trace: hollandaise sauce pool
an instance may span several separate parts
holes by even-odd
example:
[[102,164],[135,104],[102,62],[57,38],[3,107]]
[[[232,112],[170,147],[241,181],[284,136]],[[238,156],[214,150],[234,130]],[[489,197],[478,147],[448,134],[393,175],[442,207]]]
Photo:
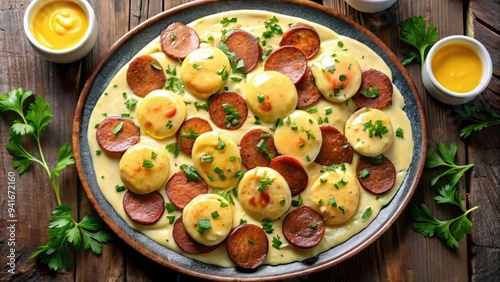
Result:
[[56,50],[62,50],[70,48],[75,45],[83,39],[88,29],[89,23],[88,18],[84,10],[76,3],[69,1],[52,1],[43,6],[35,15],[32,21],[32,32],[38,42],[48,48]]
[[466,93],[471,91],[477,87],[482,77],[482,63],[480,57],[474,50],[467,46],[460,44],[450,44],[438,49],[431,61],[431,67],[434,75],[439,83],[445,88],[451,91],[459,93]]

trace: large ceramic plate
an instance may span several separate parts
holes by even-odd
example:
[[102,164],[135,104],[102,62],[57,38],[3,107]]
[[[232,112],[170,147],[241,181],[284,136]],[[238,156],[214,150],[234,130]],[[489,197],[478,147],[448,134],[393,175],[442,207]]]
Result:
[[[360,26],[334,11],[310,1],[244,0],[193,2],[159,14],[126,34],[103,56],[96,69],[85,85],[77,107],[73,131],[73,142],[78,172],[88,198],[104,221],[126,242],[142,254],[163,265],[187,274],[210,279],[227,280],[280,280],[321,270],[332,266],[356,254],[380,237],[394,222],[410,200],[416,187],[422,171],[426,147],[425,124],[422,107],[416,90],[408,74],[395,55],[375,36]],[[345,242],[307,261],[275,266],[264,265],[254,272],[242,272],[234,268],[223,268],[195,261],[185,257],[160,245],[129,226],[117,215],[102,195],[97,183],[87,139],[87,130],[91,113],[99,97],[115,74],[125,64],[142,48],[159,34],[171,22],[178,21],[187,23],[204,16],[224,11],[246,9],[266,10],[303,18],[330,28],[340,34],[351,37],[369,46],[387,62],[393,74],[393,81],[403,95],[406,103],[405,110],[411,122],[415,144],[413,158],[407,176],[398,192],[387,206],[383,208],[369,226]]]

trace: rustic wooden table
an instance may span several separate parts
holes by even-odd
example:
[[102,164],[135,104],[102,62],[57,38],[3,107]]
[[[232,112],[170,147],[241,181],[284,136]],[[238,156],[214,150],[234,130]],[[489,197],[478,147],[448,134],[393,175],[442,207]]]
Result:
[[[474,133],[466,141],[459,137],[460,123],[452,107],[438,102],[426,93],[421,81],[419,64],[412,64],[407,68],[419,92],[426,113],[429,147],[434,147],[437,142],[454,143],[458,145],[457,163],[474,163],[474,168],[459,184],[461,192],[466,196],[464,201],[468,208],[478,204],[481,208],[470,216],[475,226],[467,239],[461,240],[459,249],[454,251],[447,248],[440,240],[425,238],[411,229],[412,220],[408,208],[385,234],[373,244],[351,259],[321,272],[298,278],[292,281],[497,281],[500,273],[500,127],[493,127]],[[12,158],[6,150],[11,116],[2,116],[0,123],[0,194],[1,212],[0,251],[3,268],[0,279],[15,281],[146,281],[156,280],[177,281],[200,281],[159,265],[144,257],[117,238],[105,246],[102,255],[98,256],[82,251],[75,252],[72,270],[54,272],[36,261],[27,258],[38,246],[47,243],[47,222],[56,203],[52,189],[45,173],[40,166],[35,165],[21,177],[12,167]],[[0,93],[19,87],[33,90],[39,96],[44,97],[51,103],[55,117],[42,141],[49,163],[55,163],[58,149],[63,143],[71,143],[73,114],[82,86],[101,56],[111,45],[128,31],[147,19],[163,11],[182,4],[188,0],[158,1],[108,1],[88,0],[95,10],[99,24],[99,39],[93,50],[86,58],[71,64],[55,64],[44,60],[33,51],[23,33],[22,18],[29,0],[1,0],[0,5]],[[368,28],[379,37],[401,58],[401,48],[409,48],[398,39],[398,23],[412,16],[421,15],[438,28],[440,37],[458,34],[466,34],[474,37],[486,45],[494,61],[494,76],[487,90],[474,102],[477,107],[500,111],[500,76],[499,37],[500,23],[498,19],[500,2],[488,0],[431,0],[422,1],[400,0],[388,10],[375,14],[366,14],[355,11],[342,0],[325,0],[321,3],[344,14]],[[61,174],[62,202],[72,207],[75,217],[95,213],[82,189],[74,165]],[[455,210],[436,206],[433,199],[437,190],[429,185],[432,173],[425,170],[411,204],[425,203],[437,217],[445,219],[457,215]],[[17,220],[14,231],[7,229],[7,185],[12,174],[16,189],[15,215]],[[12,238],[15,242],[15,274],[10,274],[8,264]],[[27,142],[28,151],[36,151],[36,144]]]

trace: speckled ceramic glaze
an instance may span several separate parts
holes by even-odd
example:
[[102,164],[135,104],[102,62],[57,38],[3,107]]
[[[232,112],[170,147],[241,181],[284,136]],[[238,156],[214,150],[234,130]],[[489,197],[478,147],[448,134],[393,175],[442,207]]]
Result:
[[[360,26],[334,11],[311,1],[241,0],[192,2],[160,14],[142,24],[125,35],[104,55],[91,77],[87,81],[79,100],[73,126],[73,143],[78,172],[87,196],[99,214],[115,233],[126,242],[142,254],[163,265],[187,274],[208,279],[257,281],[282,280],[309,274],[333,266],[356,254],[379,238],[396,220],[410,200],[417,186],[423,167],[425,156],[426,141],[424,116],[420,100],[413,83],[396,56],[375,36]],[[174,20],[187,23],[199,18],[219,12],[239,9],[265,10],[302,18],[321,24],[334,30],[338,33],[351,37],[369,46],[385,60],[393,72],[393,81],[404,97],[406,104],[404,109],[410,119],[415,143],[413,158],[408,174],[401,187],[390,203],[384,207],[370,225],[344,243],[306,261],[276,266],[264,265],[253,272],[244,272],[235,268],[224,268],[195,261],[162,246],[129,226],[117,215],[101,193],[97,183],[87,140],[87,130],[91,113],[99,97],[115,74],[145,45],[159,35],[162,30]]]

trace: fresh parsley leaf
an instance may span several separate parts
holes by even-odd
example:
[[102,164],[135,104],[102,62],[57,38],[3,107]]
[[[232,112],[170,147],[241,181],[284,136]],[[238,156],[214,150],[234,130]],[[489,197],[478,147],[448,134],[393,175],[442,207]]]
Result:
[[[428,52],[433,45],[438,41],[439,37],[438,31],[436,26],[431,24],[427,26],[427,21],[421,16],[414,16],[404,21],[399,24],[401,31],[400,39],[416,48],[419,52],[419,57],[417,61],[422,63],[422,66]],[[407,63],[417,59],[413,53],[409,56],[405,56],[401,61]]]
[[204,232],[205,231],[209,229],[212,229],[210,220],[208,219],[199,219],[198,222],[198,228],[197,230],[202,236]]
[[374,124],[371,120],[363,124],[363,131],[365,131],[368,129],[370,139],[371,138],[379,136],[381,139],[383,134],[385,134],[389,132],[388,128],[383,124],[382,120],[376,120]]
[[138,101],[139,100],[135,98],[131,98],[129,99],[124,102],[125,106],[129,109],[134,109],[136,106]]
[[180,78],[174,77],[173,76],[168,78],[167,79],[165,83],[164,88],[164,89],[169,90],[177,94],[183,94],[185,90],[185,87],[183,83]]
[[199,181],[202,179],[196,171],[194,167],[195,166],[189,166],[185,164],[182,164],[180,167],[181,170],[185,173],[188,180],[191,181]]
[[224,18],[219,22],[224,26],[225,26],[229,24],[230,23],[235,23],[237,22],[237,18],[234,18],[234,17],[230,19],[226,17],[222,17]]
[[372,214],[372,210],[371,207],[368,207],[364,212],[362,216],[361,221],[362,222],[366,221],[371,215]]
[[166,148],[168,152],[172,153],[174,156],[175,159],[179,154],[181,150],[181,149],[178,143],[176,142],[172,142],[174,143],[167,144],[165,148]]
[[429,169],[438,167],[443,166],[448,168],[447,170],[441,173],[432,179],[430,183],[433,187],[437,183],[440,178],[447,175],[452,175],[451,179],[448,183],[453,187],[455,187],[462,176],[466,171],[473,167],[473,164],[462,165],[458,165],[454,163],[455,158],[457,151],[457,145],[452,142],[448,148],[444,143],[440,142],[437,145],[437,151],[431,148],[427,151],[425,166],[425,168]]
[[445,204],[445,203],[454,205],[458,207],[463,211],[465,212],[465,211],[462,204],[462,195],[458,189],[448,184],[445,185],[438,189],[439,196],[434,197],[436,203],[441,204]]
[[281,245],[282,245],[282,241],[280,240],[280,236],[278,235],[274,236],[273,235],[272,243],[272,247],[273,247],[279,250]]
[[469,124],[461,129],[460,133],[460,137],[465,138],[469,137],[473,131],[478,131],[490,126],[500,125],[500,113],[496,113],[485,109],[477,110],[475,106],[471,103],[467,103],[469,104],[465,104],[460,108],[455,109],[456,113],[460,116],[461,119]]
[[375,98],[379,96],[379,92],[377,87],[368,87],[370,88],[365,88],[360,91],[361,95],[367,98]]
[[366,178],[369,174],[369,173],[368,169],[364,168],[366,169],[361,170],[358,175],[358,176],[362,178]]

